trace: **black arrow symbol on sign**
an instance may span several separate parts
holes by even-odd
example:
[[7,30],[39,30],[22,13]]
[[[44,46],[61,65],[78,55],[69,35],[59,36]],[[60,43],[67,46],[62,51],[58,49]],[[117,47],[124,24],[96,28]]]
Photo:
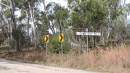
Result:
[[46,36],[46,38],[45,42],[47,42],[49,38]]
[[64,40],[63,39],[62,33],[60,36],[61,37],[60,41]]

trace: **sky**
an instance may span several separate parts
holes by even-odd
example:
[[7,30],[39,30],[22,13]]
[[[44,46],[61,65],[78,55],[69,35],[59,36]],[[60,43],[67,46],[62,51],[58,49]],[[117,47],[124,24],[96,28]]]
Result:
[[126,3],[130,3],[130,0],[126,0]]
[[[60,5],[65,7],[66,9],[67,7],[67,0],[45,0],[46,5],[51,2],[54,2],[59,4]],[[130,0],[126,0],[126,4],[130,3]],[[40,10],[44,10],[43,7],[43,5],[41,5]],[[130,20],[130,15],[127,16],[128,20]],[[20,14],[20,12],[18,11],[16,11],[16,14]]]
[[[66,8],[67,8],[67,0],[45,0],[45,5],[46,5],[51,2],[53,2],[57,3],[62,6]],[[43,11],[44,11],[44,8],[42,7],[44,7],[42,3],[39,7],[40,10]]]
[[46,0],[47,5],[49,2],[55,2],[61,5],[62,6],[67,7],[67,0]]
[[[46,0],[47,3],[51,2],[55,2],[61,4],[59,5],[63,6],[67,7],[67,0]],[[130,0],[126,0],[126,4],[130,3]]]
[[[62,6],[67,7],[67,0],[46,0],[46,4],[48,4],[50,2],[55,2],[61,5]],[[126,4],[130,3],[130,0],[126,0]],[[130,19],[130,15],[128,15],[127,18]]]
[[[51,2],[53,2],[57,3],[62,6],[65,6],[63,7],[67,8],[67,0],[45,0],[46,5]],[[127,16],[128,24],[130,21],[130,15]],[[130,0],[126,0],[126,4],[130,3]],[[43,7],[43,5],[41,5],[40,10],[44,10]],[[17,13],[16,11],[16,14],[20,14],[19,10]],[[50,29],[49,32],[50,33],[52,34],[52,31]]]
[[[46,2],[55,2],[61,4],[61,5],[66,7],[67,5],[67,0],[46,0]],[[126,3],[130,3],[130,0],[126,0]]]
[[[67,0],[46,0],[46,4],[48,4],[50,2],[55,2],[61,5],[62,6],[67,7]],[[127,18],[128,23],[130,23],[130,15],[128,15]],[[130,3],[130,0],[126,0],[125,2],[126,4]]]
[[[130,22],[130,15],[128,15],[127,17],[129,24]],[[126,0],[126,4],[130,3],[130,0]]]
[[[67,0],[45,0],[46,5],[51,2],[53,2],[57,3],[62,6],[66,8],[67,8]],[[15,11],[16,16],[19,17],[20,17],[21,14],[20,11]],[[43,5],[40,5],[40,10],[44,10]],[[2,0],[0,0],[0,1],[1,1]]]

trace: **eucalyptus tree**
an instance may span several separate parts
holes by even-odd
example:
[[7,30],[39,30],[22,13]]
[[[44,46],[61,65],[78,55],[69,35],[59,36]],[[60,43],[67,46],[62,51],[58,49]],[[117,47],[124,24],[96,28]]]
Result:
[[[11,35],[12,29],[12,23],[10,19],[11,19],[11,11],[10,13],[11,7],[11,2],[6,0],[0,0],[1,1],[0,4],[0,15],[1,21],[0,21],[2,25],[1,27],[0,25],[0,30],[1,28],[4,30],[2,30],[6,36],[7,35],[9,36],[5,37],[3,38],[5,38],[4,41],[9,39],[10,41],[12,38],[12,33]],[[1,35],[2,35],[2,34],[1,33]]]
[[[11,8],[9,4],[8,6],[9,2],[5,2],[8,0],[3,0],[5,1],[1,0],[0,5],[0,12],[1,24],[0,28],[5,28],[6,26],[7,31],[10,32],[11,30],[11,24],[9,23],[10,21],[8,18],[9,15],[10,17],[10,12],[6,12],[9,11]],[[9,35],[9,34],[8,33],[8,35]]]
[[[123,40],[125,36],[126,38],[128,35],[127,31],[128,32],[129,31],[125,28],[127,28],[127,20],[126,22],[127,18],[127,11],[128,13],[127,8],[125,2],[125,0],[109,0],[111,1],[107,1],[108,6],[108,10],[109,14],[108,15],[108,27],[106,28],[111,29],[109,34],[107,38],[108,39],[112,39],[116,41]],[[122,35],[123,34],[125,35]]]
[[[114,28],[115,29],[119,27],[116,27],[121,24],[121,26],[119,28],[121,27],[125,28],[123,27],[127,24],[123,21],[127,19],[125,17],[126,12],[125,7],[121,2],[123,1],[119,0],[68,0],[68,2],[70,13],[71,24],[73,27],[74,28],[89,28],[90,31],[98,31],[102,32],[102,37],[103,42],[105,42],[110,38],[113,36],[113,40],[115,37],[117,37],[110,33],[117,33],[119,32],[116,31],[114,32]],[[123,31],[123,29],[119,30],[122,31]],[[117,35],[121,35],[120,33]],[[120,20],[121,19],[123,20]]]
[[67,25],[68,15],[69,12],[67,11],[69,10],[61,6],[60,5],[53,2],[51,4],[50,2],[47,6],[48,14],[48,19],[52,21],[52,26],[58,29],[59,29],[60,32],[64,32],[65,26]]
[[[26,29],[24,31],[26,30],[27,32],[28,37],[32,38],[31,39],[31,41],[30,41],[36,49],[37,44],[37,40],[36,27],[37,27],[35,23],[36,19],[35,20],[36,16],[35,18],[35,11],[37,7],[38,9],[38,4],[37,6],[38,0],[22,0],[18,1],[20,0],[15,0],[16,7],[19,8],[20,12],[21,10],[21,15],[18,19],[19,22],[20,20],[21,24],[23,24],[28,28]],[[31,34],[30,32],[31,30]],[[26,22],[28,23],[25,23]]]
[[[5,14],[5,19],[7,16],[7,19],[9,23],[6,23],[11,25],[9,25],[10,29],[9,27],[9,32],[11,33],[12,39],[10,40],[14,39],[15,41],[16,47],[15,47],[18,51],[20,50],[20,46],[18,45],[23,45],[19,43],[21,38],[23,37],[18,35],[22,35],[21,34],[25,36],[27,36],[21,32],[23,31],[25,32],[27,30],[21,30],[26,28],[24,27],[25,28],[21,27],[22,29],[19,28],[20,25],[25,25],[25,21],[26,21],[28,17],[28,25],[29,24],[31,23],[32,33],[33,31],[33,38],[31,38],[35,40],[33,41],[35,44],[36,46],[36,38],[35,27],[36,27],[34,23],[34,8],[36,7],[35,3],[38,1],[34,0],[36,1],[32,0],[2,0],[1,2],[3,6],[2,7],[3,17]],[[16,11],[17,9],[20,13],[20,17],[17,17]],[[29,27],[28,29],[28,34],[29,32]],[[25,16],[28,15],[28,16],[29,17]],[[19,33],[16,33],[17,32]]]
[[[106,0],[68,0],[68,2],[70,13],[70,22],[71,20],[70,24],[72,25],[72,29],[73,28],[77,31],[86,31],[82,29],[87,28],[88,28],[88,30],[93,32],[97,31],[98,32],[102,32],[103,34],[105,27],[106,29],[107,23],[107,15],[108,13],[107,8],[106,4],[107,6]],[[84,39],[78,39],[82,42],[92,42],[89,44],[95,44],[95,41],[99,43],[99,37],[98,39],[94,39],[94,37],[87,37],[90,39],[86,40],[88,39],[84,37]]]

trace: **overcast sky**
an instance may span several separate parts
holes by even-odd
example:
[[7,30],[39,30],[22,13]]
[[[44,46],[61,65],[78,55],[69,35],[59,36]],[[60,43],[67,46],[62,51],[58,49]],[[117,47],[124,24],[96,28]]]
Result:
[[[57,3],[62,6],[67,7],[67,0],[45,0],[46,4],[50,3],[48,2],[53,2]],[[126,0],[126,4],[130,3],[130,0]],[[43,6],[42,4],[40,10],[44,10],[43,7]],[[21,13],[19,12],[19,11],[15,13],[17,14]],[[130,15],[128,17],[130,20]]]
[[[67,0],[46,0],[47,3],[51,2],[55,2],[61,4],[63,6],[67,7]],[[130,3],[130,0],[126,0],[126,3]]]
[[[130,0],[126,0],[126,4],[130,3]],[[130,15],[127,16],[128,20],[130,20]]]
[[50,2],[55,2],[61,5],[62,6],[68,7],[67,6],[67,0],[45,0],[47,4]]
[[[55,2],[61,5],[62,6],[67,7],[67,0],[46,0],[46,4],[48,4],[50,2]],[[130,0],[126,0],[126,4],[130,3]],[[128,17],[130,20],[130,15]]]
[[130,3],[130,0],[126,0],[126,3]]

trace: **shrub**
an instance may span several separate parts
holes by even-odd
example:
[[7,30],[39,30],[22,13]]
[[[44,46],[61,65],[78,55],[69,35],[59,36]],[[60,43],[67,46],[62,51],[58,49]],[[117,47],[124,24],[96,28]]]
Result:
[[58,41],[57,35],[54,35],[51,40],[50,43],[49,51],[52,53],[58,53],[62,52],[63,49],[63,53],[67,53],[68,52],[70,47],[69,48],[69,43],[66,41],[65,41],[62,43]]

